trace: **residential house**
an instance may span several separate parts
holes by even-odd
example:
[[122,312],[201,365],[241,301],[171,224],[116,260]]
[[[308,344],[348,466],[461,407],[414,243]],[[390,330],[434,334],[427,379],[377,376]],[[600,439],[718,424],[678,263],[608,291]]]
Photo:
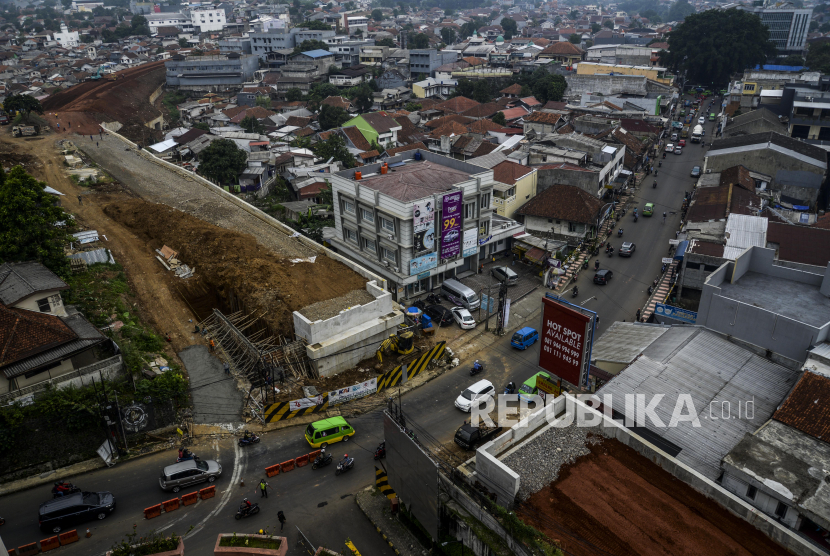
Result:
[[568,122],[563,119],[563,114],[559,113],[544,111],[537,111],[527,115],[522,118],[524,133],[526,135],[532,131],[539,136],[554,132]]
[[599,198],[576,186],[559,184],[552,184],[521,205],[515,212],[518,219],[524,223],[526,230],[530,233],[554,239],[567,241],[569,245],[575,245],[587,237],[595,237],[597,228],[601,224],[600,220],[603,203]]
[[585,54],[583,50],[579,47],[566,40],[552,43],[539,53],[538,59],[544,60],[546,59],[561,62],[563,66],[571,66],[582,61]]
[[513,218],[515,212],[529,200],[537,194],[537,170],[514,162],[508,159],[492,167],[495,182],[493,204],[498,215],[508,218]]
[[359,115],[343,124],[343,128],[351,126],[356,127],[368,142],[375,142],[382,146],[386,146],[393,147],[397,146],[397,132],[403,128],[393,117],[384,112],[375,112]]

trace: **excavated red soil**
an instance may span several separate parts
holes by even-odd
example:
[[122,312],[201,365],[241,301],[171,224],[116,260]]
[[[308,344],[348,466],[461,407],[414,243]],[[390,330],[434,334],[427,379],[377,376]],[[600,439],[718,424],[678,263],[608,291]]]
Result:
[[162,204],[153,204],[137,198],[111,203],[104,207],[104,214],[131,230],[151,251],[166,245],[179,252],[178,259],[196,270],[195,277],[183,281],[168,272],[169,283],[185,298],[198,317],[205,318],[213,307],[220,307],[226,312],[243,311],[260,315],[272,332],[292,338],[293,323],[292,312],[319,301],[329,300],[365,286],[365,280],[342,264],[324,256],[317,256],[315,263],[294,263],[278,258],[258,244],[253,236],[218,227]]
[[116,73],[116,81],[105,78],[95,81],[89,81],[76,85],[49,97],[43,101],[44,117],[53,130],[57,131],[56,123],[60,121],[60,133],[71,132],[89,135],[99,133],[99,123],[117,121],[122,123],[127,129],[139,127],[160,115],[160,111],[149,103],[150,94],[165,82],[165,70],[163,60],[146,64]]
[[557,541],[570,554],[585,556],[610,553],[616,556],[780,556],[789,553],[752,526],[692,489],[632,449],[615,440],[605,440],[588,448],[592,452],[560,471],[559,480],[534,494],[518,508],[517,513],[524,520]]

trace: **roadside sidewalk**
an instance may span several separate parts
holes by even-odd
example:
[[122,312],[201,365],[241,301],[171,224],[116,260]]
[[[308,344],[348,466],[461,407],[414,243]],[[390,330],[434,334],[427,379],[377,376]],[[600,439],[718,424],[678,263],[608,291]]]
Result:
[[386,542],[401,556],[420,556],[429,554],[429,550],[425,549],[411,532],[391,514],[391,507],[390,500],[371,485],[355,495],[356,503]]

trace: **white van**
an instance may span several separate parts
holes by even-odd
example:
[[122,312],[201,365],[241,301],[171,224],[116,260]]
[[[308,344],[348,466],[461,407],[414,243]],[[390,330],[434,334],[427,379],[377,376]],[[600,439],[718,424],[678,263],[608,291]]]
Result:
[[453,279],[447,279],[442,284],[440,293],[456,305],[464,307],[471,311],[479,308],[480,304],[480,300],[475,291],[468,287]]

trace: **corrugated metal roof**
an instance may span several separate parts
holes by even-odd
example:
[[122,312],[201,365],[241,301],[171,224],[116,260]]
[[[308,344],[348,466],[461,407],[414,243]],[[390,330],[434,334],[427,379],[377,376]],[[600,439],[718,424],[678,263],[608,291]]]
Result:
[[600,361],[623,363],[629,364],[647,347],[670,329],[668,327],[658,326],[645,326],[627,322],[614,322],[594,345],[591,354],[593,362]]
[[[800,375],[727,341],[724,337],[702,328],[686,326],[672,328],[672,333],[661,334],[643,353],[639,358],[598,391],[599,395],[611,393],[613,409],[626,416],[625,394],[643,394],[647,405],[655,394],[664,394],[657,406],[654,411],[666,426],[658,427],[649,419],[644,424],[651,432],[680,448],[678,459],[711,479],[716,479],[720,471],[720,461],[747,433],[751,433],[768,420],[777,406],[791,389]],[[681,394],[690,396],[694,408],[685,405],[683,415],[693,411],[698,415],[700,428],[683,421],[675,427],[667,427]],[[745,405],[750,400],[754,405],[754,413],[748,418]],[[650,327],[631,327],[647,336]]]
[[0,265],[0,304],[11,305],[37,292],[68,289],[68,285],[50,270],[38,262],[26,262],[14,264],[7,263]]
[[768,218],[739,214],[730,214],[727,220],[725,231],[726,245],[724,249],[724,258],[734,260],[748,248],[753,246],[766,247],[766,240],[768,224]]
[[99,263],[104,263],[115,264],[116,262],[108,249],[102,248],[94,250],[76,253],[68,256],[68,258],[84,260],[88,265]]
[[99,236],[97,230],[90,230],[81,232],[73,233],[72,236],[76,238],[81,244],[91,243],[99,240]]

